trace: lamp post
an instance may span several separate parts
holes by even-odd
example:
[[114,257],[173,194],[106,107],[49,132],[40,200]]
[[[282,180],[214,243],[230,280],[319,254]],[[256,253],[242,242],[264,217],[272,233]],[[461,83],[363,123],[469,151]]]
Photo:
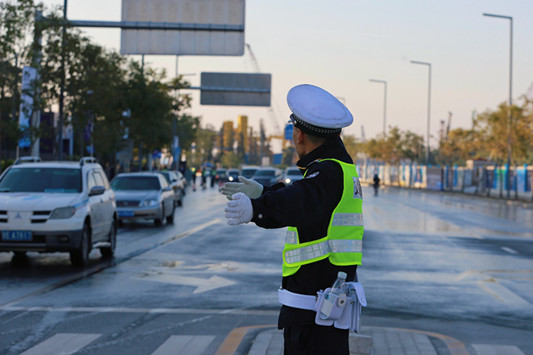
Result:
[[512,130],[512,94],[513,60],[513,19],[511,16],[507,16],[494,14],[483,13],[483,16],[506,19],[510,21],[510,33],[509,62],[509,99],[508,122],[507,154],[507,198],[510,199],[510,171],[512,152],[511,132]]
[[429,138],[430,134],[430,123],[431,101],[431,63],[425,62],[416,61],[412,60],[413,61],[409,61],[413,64],[416,64],[428,66],[428,96],[427,121],[426,144],[426,166],[429,166],[429,162],[430,140]]
[[383,80],[372,79],[368,80],[371,82],[380,83],[384,84],[384,99],[383,118],[383,133],[385,137],[386,131],[386,116],[387,96],[387,82]]

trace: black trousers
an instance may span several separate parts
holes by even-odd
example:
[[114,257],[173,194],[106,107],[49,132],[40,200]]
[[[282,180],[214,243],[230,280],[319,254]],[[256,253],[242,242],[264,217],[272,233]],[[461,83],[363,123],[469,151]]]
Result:
[[288,327],[284,328],[284,355],[349,355],[349,330],[338,329],[333,327],[321,326],[313,324],[301,325]]

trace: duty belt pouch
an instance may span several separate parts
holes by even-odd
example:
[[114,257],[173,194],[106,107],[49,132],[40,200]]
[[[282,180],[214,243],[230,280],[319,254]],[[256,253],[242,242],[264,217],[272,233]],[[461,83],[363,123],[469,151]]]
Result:
[[[355,332],[359,332],[359,324],[362,307],[367,305],[363,287],[359,282],[349,282],[345,284],[346,293],[338,295],[330,294],[330,288],[323,291],[318,292],[318,299],[315,308],[316,313],[315,322],[317,325],[330,326],[332,325],[339,329],[349,329]],[[327,315],[326,319],[320,318],[320,314]]]

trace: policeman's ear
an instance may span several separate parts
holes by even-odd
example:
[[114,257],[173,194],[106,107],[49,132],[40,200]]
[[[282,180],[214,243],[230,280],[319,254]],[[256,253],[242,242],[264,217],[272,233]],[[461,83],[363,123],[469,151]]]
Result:
[[305,133],[300,129],[295,127],[294,129],[295,131],[295,141],[300,144],[303,142]]

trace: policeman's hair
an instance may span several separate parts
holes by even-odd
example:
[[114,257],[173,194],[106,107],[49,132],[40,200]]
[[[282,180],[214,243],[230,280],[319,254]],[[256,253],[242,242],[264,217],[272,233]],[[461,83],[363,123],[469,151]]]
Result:
[[325,143],[327,141],[340,135],[337,133],[330,134],[326,135],[315,135],[305,132],[307,136],[312,143],[316,145],[320,145]]

